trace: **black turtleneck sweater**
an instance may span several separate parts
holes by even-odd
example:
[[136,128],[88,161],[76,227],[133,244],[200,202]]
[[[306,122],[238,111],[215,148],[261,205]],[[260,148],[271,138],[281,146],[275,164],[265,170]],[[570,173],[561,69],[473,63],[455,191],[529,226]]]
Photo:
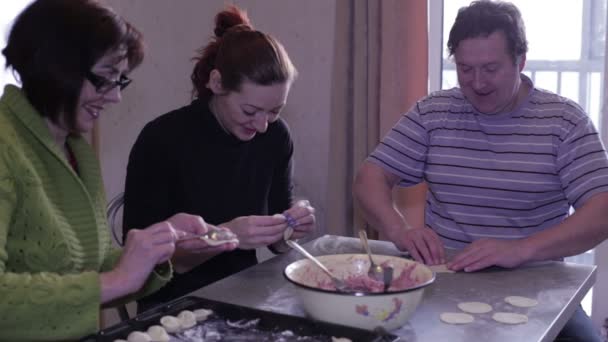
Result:
[[[209,109],[208,104],[196,99],[189,105],[163,115],[148,123],[138,137],[130,153],[126,177],[123,229],[125,233],[131,228],[144,228],[181,212],[200,215],[209,223],[216,225],[227,222],[237,217],[251,215],[269,215],[280,213],[289,208],[292,201],[292,162],[293,146],[286,123],[281,119],[269,124],[267,132],[255,136],[252,140],[244,142],[225,132]],[[159,291],[138,302],[143,309],[174,299],[257,263],[255,250],[237,250],[218,255],[185,274],[175,274],[171,282]]]

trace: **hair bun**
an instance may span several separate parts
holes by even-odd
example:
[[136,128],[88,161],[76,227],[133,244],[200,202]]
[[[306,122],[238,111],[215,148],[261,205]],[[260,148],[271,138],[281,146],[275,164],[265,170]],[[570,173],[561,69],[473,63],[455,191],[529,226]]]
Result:
[[221,38],[226,32],[234,30],[244,31],[247,30],[252,30],[253,28],[249,19],[245,11],[240,10],[237,6],[231,5],[224,10],[217,14],[215,20],[215,26],[214,33],[216,37]]

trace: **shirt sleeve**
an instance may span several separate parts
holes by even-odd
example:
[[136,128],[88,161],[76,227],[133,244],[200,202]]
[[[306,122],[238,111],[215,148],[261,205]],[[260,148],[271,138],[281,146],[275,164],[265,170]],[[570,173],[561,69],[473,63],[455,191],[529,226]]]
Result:
[[75,340],[98,329],[100,300],[99,274],[93,271],[65,275],[48,272],[16,272],[8,269],[7,265],[10,258],[7,242],[15,221],[15,214],[19,209],[19,186],[10,167],[15,163],[6,146],[0,146],[0,218],[0,288],[0,340],[5,341],[30,340]]
[[[171,279],[172,275],[172,265],[168,262],[167,262],[156,266],[140,290],[130,295],[118,299],[103,306],[106,307],[110,307],[131,302],[132,301],[146,296],[157,291]],[[118,262],[123,251],[119,249],[112,249],[106,258],[102,267],[102,272],[106,272],[112,270]]]
[[399,185],[404,186],[410,186],[422,182],[424,173],[428,148],[428,133],[423,124],[419,109],[419,104],[416,104],[410,111],[403,115],[397,123],[387,134],[376,148],[366,160],[379,166],[391,174],[398,176],[401,180]]
[[556,162],[557,171],[561,180],[562,186],[570,204],[576,209],[580,208],[589,198],[598,193],[608,191],[608,161],[605,149],[601,141],[598,133],[589,117],[584,113],[580,113],[580,119],[576,124],[576,126],[561,137],[561,143],[559,144]]

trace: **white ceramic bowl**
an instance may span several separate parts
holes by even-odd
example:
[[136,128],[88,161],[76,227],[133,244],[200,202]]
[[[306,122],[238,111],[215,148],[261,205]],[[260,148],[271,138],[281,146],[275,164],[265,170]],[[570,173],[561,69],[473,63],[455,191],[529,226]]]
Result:
[[[400,327],[405,324],[422,299],[424,288],[435,281],[435,274],[425,265],[400,257],[380,255],[372,255],[375,263],[386,265],[391,265],[394,269],[394,279],[400,276],[402,270],[413,268],[408,278],[416,283],[411,287],[379,293],[343,293],[321,288],[330,282],[329,277],[317,266],[307,259],[302,259],[288,265],[284,272],[285,277],[295,285],[297,295],[305,311],[314,319],[371,330],[381,327],[387,330],[392,330]],[[336,254],[317,257],[337,278],[346,279],[350,276],[361,276],[367,274],[369,267],[369,260],[366,254]]]

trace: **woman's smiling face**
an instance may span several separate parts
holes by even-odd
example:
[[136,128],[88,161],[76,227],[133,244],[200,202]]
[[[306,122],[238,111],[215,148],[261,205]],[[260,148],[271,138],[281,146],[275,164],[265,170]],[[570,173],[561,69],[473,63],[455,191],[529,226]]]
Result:
[[[265,133],[269,124],[277,120],[286,102],[290,87],[290,82],[279,83],[268,85],[260,85],[246,80],[241,84],[240,91],[224,92],[215,85],[210,86],[214,94],[211,100],[211,109],[224,129],[237,138],[242,141],[248,141],[254,138],[258,134]],[[220,82],[214,77],[219,77],[219,72],[214,76],[213,71],[209,83]]]
[[[95,122],[105,108],[107,104],[113,104],[121,101],[121,88],[116,84],[108,90],[98,89],[87,79],[84,80],[77,105],[76,114],[76,121],[75,130],[81,133],[85,133],[92,130]],[[129,71],[126,56],[126,50],[120,49],[108,53],[98,60],[90,71],[95,76],[106,81],[114,82]]]

